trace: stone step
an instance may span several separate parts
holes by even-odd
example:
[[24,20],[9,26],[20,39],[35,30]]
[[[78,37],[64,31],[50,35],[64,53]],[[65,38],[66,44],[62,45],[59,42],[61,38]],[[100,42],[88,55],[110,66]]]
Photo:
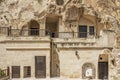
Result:
[[0,78],[0,80],[9,80],[9,76],[4,77]]

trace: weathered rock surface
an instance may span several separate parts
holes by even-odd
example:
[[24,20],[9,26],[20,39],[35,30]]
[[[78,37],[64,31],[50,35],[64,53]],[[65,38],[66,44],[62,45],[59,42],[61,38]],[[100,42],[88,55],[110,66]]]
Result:
[[[120,39],[119,41],[120,35],[120,0],[64,0],[64,2],[63,6],[59,6],[55,4],[55,0],[1,0],[0,7],[0,27],[8,27],[12,26],[13,29],[19,29],[23,26],[27,24],[30,20],[34,19],[40,21],[42,20],[42,17],[46,16],[41,14],[43,13],[42,12],[46,11],[46,14],[49,13],[59,15],[63,15],[63,21],[65,21],[68,19],[77,19],[79,15],[80,17],[81,15],[79,14],[83,14],[83,11],[85,15],[86,14],[89,14],[93,16],[97,16],[97,17],[101,23],[105,24],[104,28],[108,30],[112,30],[115,32],[116,36],[115,46],[113,52],[111,56],[116,62],[116,66],[112,66],[111,68],[113,68],[113,72],[112,77],[113,75],[113,80],[118,79],[116,80],[120,79],[119,75],[116,74],[120,73],[120,67],[119,69],[120,63]],[[72,8],[75,9],[77,8],[75,7],[80,8],[80,13],[79,11],[77,15],[73,15],[73,17],[69,16],[67,10]],[[84,8],[84,11],[83,10],[82,8]],[[70,5],[67,5],[68,4]]]

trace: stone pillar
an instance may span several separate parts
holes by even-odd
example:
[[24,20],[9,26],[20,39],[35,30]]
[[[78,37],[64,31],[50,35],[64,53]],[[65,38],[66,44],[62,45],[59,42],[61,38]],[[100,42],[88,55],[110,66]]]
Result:
[[10,73],[9,71],[10,75],[9,73],[10,79],[12,79],[12,67],[10,65],[9,67]]
[[23,67],[25,66],[20,66],[20,78],[24,78],[24,68]]
[[46,78],[50,78],[50,55],[47,55],[46,58]]
[[43,37],[45,36],[46,30],[46,17],[44,17],[40,22],[40,36]]
[[62,21],[62,17],[59,17],[58,27],[58,37],[61,37],[63,35],[60,33],[59,32],[64,32],[64,27]]
[[35,71],[35,57],[33,57],[31,67],[31,78],[35,78],[35,74],[36,76]]

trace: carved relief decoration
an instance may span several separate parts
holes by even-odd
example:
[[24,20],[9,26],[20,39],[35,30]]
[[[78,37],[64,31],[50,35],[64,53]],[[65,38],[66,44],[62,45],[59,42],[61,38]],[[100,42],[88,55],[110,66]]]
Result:
[[78,18],[79,14],[79,9],[75,6],[73,6],[69,8],[66,12],[66,18],[70,20],[76,20]]

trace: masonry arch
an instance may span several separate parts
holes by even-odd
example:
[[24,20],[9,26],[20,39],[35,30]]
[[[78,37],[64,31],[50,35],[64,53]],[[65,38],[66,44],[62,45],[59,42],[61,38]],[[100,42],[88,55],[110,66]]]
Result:
[[85,79],[94,79],[95,77],[95,68],[94,64],[90,63],[85,63],[84,65],[83,63],[82,70],[82,78]]
[[28,26],[29,31],[29,35],[32,36],[39,36],[40,32],[38,31],[40,31],[40,27],[38,22],[35,20],[31,20],[29,23],[29,28]]
[[20,33],[21,36],[28,36],[28,24],[26,24],[22,26]]

